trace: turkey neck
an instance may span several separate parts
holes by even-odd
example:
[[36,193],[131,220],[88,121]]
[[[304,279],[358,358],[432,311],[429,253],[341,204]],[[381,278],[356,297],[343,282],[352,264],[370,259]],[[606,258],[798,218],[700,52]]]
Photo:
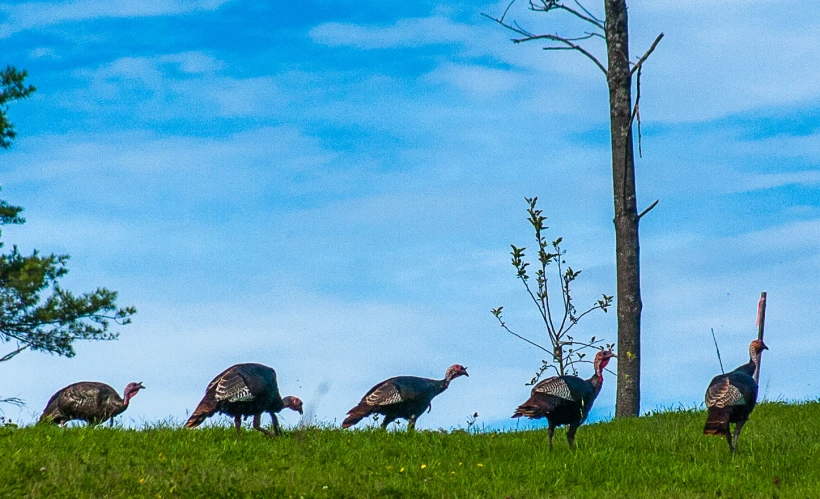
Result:
[[600,391],[602,387],[603,381],[603,369],[600,362],[596,361],[594,365],[595,372],[592,377],[587,380],[587,381],[593,388],[596,397]]
[[441,380],[435,380],[436,386],[437,384],[437,389],[436,394],[440,393],[444,391],[448,388],[451,381],[455,377],[445,376],[445,378]]
[[759,367],[759,361],[762,351],[757,351],[754,347],[750,347],[750,359],[748,363],[738,368],[737,370],[741,371],[750,376],[754,377]]
[[124,395],[122,405],[123,407],[127,407],[129,404],[130,399],[133,398],[134,394],[132,393],[124,392]]

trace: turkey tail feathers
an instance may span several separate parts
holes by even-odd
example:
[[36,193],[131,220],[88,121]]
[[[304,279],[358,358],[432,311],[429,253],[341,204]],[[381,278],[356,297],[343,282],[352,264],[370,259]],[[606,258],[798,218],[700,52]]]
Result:
[[519,418],[523,416],[533,419],[537,419],[543,417],[544,415],[541,410],[542,408],[531,404],[525,403],[518,407],[515,412],[512,416],[512,418]]
[[360,404],[348,412],[348,415],[345,419],[342,424],[342,428],[348,428],[356,424],[371,413],[371,406],[364,404]]
[[727,409],[709,408],[708,413],[707,420],[705,424],[704,431],[704,435],[725,435],[729,434],[729,415]]
[[206,397],[199,404],[184,426],[187,428],[194,428],[202,424],[205,420],[216,412],[216,407],[212,400]]
[[534,395],[529,399],[518,407],[512,417],[513,418],[519,418],[523,416],[533,419],[537,419],[547,417],[555,408],[553,397],[547,397],[539,395]]

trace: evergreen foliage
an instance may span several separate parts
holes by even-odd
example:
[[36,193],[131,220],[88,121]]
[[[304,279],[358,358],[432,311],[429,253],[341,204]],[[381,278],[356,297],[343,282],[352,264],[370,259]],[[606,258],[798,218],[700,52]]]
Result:
[[[0,362],[7,361],[27,349],[70,357],[75,354],[73,343],[77,340],[113,340],[118,334],[108,329],[111,322],[121,325],[128,324],[136,309],[132,307],[119,308],[116,303],[117,293],[105,288],[77,295],[61,287],[58,281],[67,274],[68,255],[41,255],[36,249],[29,255],[24,255],[14,245],[9,253],[0,254],[0,346],[11,346],[0,353]],[[25,84],[27,73],[8,66],[0,75],[0,148],[7,149],[16,135],[7,115],[7,102],[25,98],[35,91],[35,86]],[[0,200],[0,227],[12,224],[21,225],[25,220],[21,215],[23,208]],[[0,239],[0,249],[4,245]]]

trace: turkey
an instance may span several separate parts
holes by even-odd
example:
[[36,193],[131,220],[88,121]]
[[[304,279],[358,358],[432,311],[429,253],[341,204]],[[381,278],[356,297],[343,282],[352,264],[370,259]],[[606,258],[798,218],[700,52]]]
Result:
[[431,410],[431,402],[433,398],[447,389],[451,381],[460,376],[469,376],[465,367],[455,364],[448,368],[443,380],[436,380],[411,376],[400,376],[391,378],[378,384],[368,391],[357,406],[348,411],[348,415],[342,424],[342,428],[347,428],[356,424],[364,418],[371,414],[376,413],[385,415],[380,428],[385,429],[393,421],[399,417],[408,420],[408,429],[414,429],[416,420],[426,410]]
[[[758,392],[758,386],[754,378],[762,351],[769,348],[760,340],[753,340],[749,346],[750,361],[729,373],[720,375],[713,378],[706,392],[705,399],[708,412],[704,430],[704,435],[725,435],[731,452],[735,452],[740,433],[755,406]],[[730,423],[735,423],[733,439],[730,430]]]
[[543,380],[533,387],[530,398],[523,404],[518,407],[512,417],[517,418],[524,416],[534,419],[547,418],[549,424],[548,429],[548,444],[551,451],[555,427],[568,424],[567,438],[570,448],[574,448],[574,440],[577,429],[586,419],[603,384],[603,370],[612,358],[617,356],[610,350],[601,350],[596,355],[593,363],[595,373],[587,381],[572,375],[556,376]]
[[[237,434],[240,435],[242,417],[253,416],[253,428],[270,437],[281,434],[281,430],[276,414],[286,407],[303,414],[302,402],[299,398],[290,396],[281,398],[278,387],[276,373],[272,368],[260,364],[246,363],[232,366],[224,371],[211,381],[206,390],[206,394],[185,424],[186,428],[194,428],[200,425],[204,420],[218,412],[234,417]],[[260,426],[261,414],[267,411],[272,418],[274,433],[272,434]]]
[[140,390],[145,388],[141,382],[131,382],[125,388],[122,399],[117,393],[115,389],[105,383],[95,382],[78,382],[65,387],[54,394],[48,402],[39,421],[55,423],[63,426],[70,420],[82,420],[91,425],[96,425],[109,420],[113,426],[113,418],[126,410],[130,401]]

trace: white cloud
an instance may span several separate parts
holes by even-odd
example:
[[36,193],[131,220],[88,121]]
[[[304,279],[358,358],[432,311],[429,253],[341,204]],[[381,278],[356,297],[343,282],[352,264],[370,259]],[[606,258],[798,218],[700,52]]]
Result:
[[642,110],[649,119],[667,122],[706,121],[753,110],[777,113],[779,106],[794,106],[815,101],[820,95],[820,89],[813,83],[820,78],[820,70],[804,61],[820,59],[820,7],[813,2],[781,2],[774,11],[764,2],[736,2],[704,5],[700,2],[648,2],[644,5],[630,5],[631,41],[633,55],[640,55],[658,32],[667,33],[643,71],[644,97]]
[[224,67],[223,62],[206,53],[194,51],[146,57],[122,57],[92,70],[82,69],[75,73],[78,78],[87,82],[85,87],[64,94],[60,99],[66,107],[91,112],[99,111],[102,106],[111,109],[109,102],[121,103],[131,98],[134,93],[144,93],[137,105],[129,104],[128,114],[132,116],[136,113],[146,119],[153,121],[165,121],[178,118],[180,112],[193,113],[199,112],[205,115],[222,117],[265,116],[277,113],[282,106],[291,102],[294,96],[283,93],[276,78],[267,76],[244,78],[236,78],[219,75]]
[[[227,78],[218,78],[205,86],[204,96],[215,105],[215,111],[217,115],[224,117],[249,116],[268,116],[277,114],[282,106],[290,101],[285,91],[281,90],[275,78],[264,76],[263,77],[239,79]],[[189,90],[196,92],[195,88]]]
[[203,10],[215,10],[230,0],[156,0],[141,2],[135,2],[127,0],[77,0],[70,2],[32,2],[0,6],[0,11],[6,15],[6,21],[0,24],[0,38],[6,38],[15,33],[30,29],[62,23],[104,18],[150,17],[183,14]]
[[[738,144],[742,149],[744,153],[757,156],[766,156],[775,158],[798,159],[806,160],[812,163],[820,163],[820,132],[806,135],[787,135],[781,134],[763,139],[742,141]],[[805,172],[808,178],[813,178],[814,172]]]
[[192,74],[209,74],[222,69],[224,65],[222,62],[203,52],[190,51],[180,53],[161,56],[156,59],[161,63],[171,63],[176,65],[181,72]]
[[444,64],[422,77],[422,81],[437,84],[444,84],[451,85],[468,94],[480,98],[489,98],[501,96],[520,88],[525,80],[516,72],[507,70],[495,69],[474,65]]
[[194,195],[199,200],[253,198],[267,188],[298,189],[307,176],[313,179],[328,178],[327,188],[340,179],[330,179],[329,165],[337,155],[323,148],[317,140],[289,127],[262,127],[221,138],[167,137],[147,132],[131,132],[119,134],[103,134],[91,137],[71,135],[59,136],[43,136],[10,154],[31,166],[18,169],[6,177],[5,186],[9,188],[18,183],[47,184],[58,190],[70,184],[100,200],[108,200],[118,205],[128,205],[133,202],[144,201],[154,193],[159,199],[171,194],[174,188],[185,187],[182,196]]
[[53,48],[43,47],[33,48],[29,53],[29,55],[32,59],[51,58],[56,58],[56,52]]
[[[81,73],[77,91],[55,96],[91,126],[114,116],[121,132],[23,136],[8,153],[3,195],[27,208],[28,225],[4,229],[4,237],[25,247],[72,253],[72,289],[104,284],[120,291],[123,303],[136,303],[141,313],[120,342],[83,346],[73,362],[34,354],[16,359],[3,395],[23,395],[37,411],[55,388],[79,378],[98,378],[121,386],[140,377],[150,386],[127,414],[136,417],[185,416],[213,375],[230,363],[259,359],[279,369],[284,389],[310,400],[319,384],[332,381],[316,413],[325,421],[340,417],[375,382],[398,373],[439,376],[451,362],[467,364],[472,374],[437,400],[422,427],[454,426],[475,410],[486,420],[503,419],[528,394],[524,386],[542,355],[501,332],[488,310],[502,304],[521,331],[537,331],[539,326],[509,262],[508,245],[530,242],[522,197],[538,194],[554,234],[565,236],[570,264],[583,270],[577,303],[614,291],[612,216],[605,81],[580,54],[543,52],[538,44],[512,45],[503,29],[481,19],[470,25],[447,19],[441,6],[436,17],[399,20],[383,25],[324,23],[309,33],[315,43],[350,50],[361,70],[304,59],[296,70],[243,65],[245,52],[214,57],[203,49],[160,55],[141,52]],[[660,196],[662,204],[642,222],[645,410],[657,403],[700,401],[709,378],[718,372],[708,328],[715,327],[727,365],[743,362],[758,292],[770,290],[770,395],[802,396],[812,390],[793,379],[811,379],[808,363],[790,365],[815,338],[817,284],[807,276],[820,267],[818,207],[778,202],[776,226],[736,235],[726,224],[749,222],[750,205],[725,202],[741,191],[756,203],[760,191],[794,184],[816,186],[820,178],[804,164],[817,159],[817,136],[745,140],[742,122],[648,130],[639,167],[641,205]],[[763,22],[772,11],[738,13],[737,21],[721,6],[691,14],[666,1],[663,13],[632,6],[633,56],[662,29],[668,34],[644,72],[643,123],[700,120],[812,98],[795,59],[812,56],[814,34]],[[425,63],[395,72],[377,64],[376,48],[407,48]],[[751,56],[774,37],[777,50],[791,51],[782,64],[757,65]],[[584,331],[614,339],[614,313],[583,323]],[[749,159],[779,159],[778,171],[755,170]],[[615,383],[608,382],[596,409],[612,407]],[[767,42],[749,41],[747,25],[760,28]],[[52,379],[32,375],[54,367]],[[121,358],[125,369],[104,360]],[[681,380],[672,391],[667,379]]]
[[814,186],[820,186],[820,170],[808,171],[765,174],[753,174],[748,176],[745,183],[748,190],[759,189],[769,189],[791,185]]
[[363,25],[333,22],[321,24],[310,30],[309,35],[314,42],[330,46],[347,46],[363,49],[379,49],[405,47],[419,47],[429,45],[443,45],[455,43],[464,43],[469,39],[472,28],[466,25],[457,23],[444,17],[423,18],[401,19],[394,24],[388,26],[378,25]]
[[[661,31],[667,34],[646,65],[643,74],[643,113],[646,119],[657,122],[686,122],[711,120],[756,109],[774,109],[778,106],[794,106],[820,97],[820,91],[814,82],[820,79],[820,69],[806,66],[805,61],[820,58],[820,22],[796,23],[795,19],[817,18],[817,6],[796,2],[785,2],[785,11],[774,16],[757,1],[736,1],[694,8],[688,3],[674,2],[631,6],[631,51],[634,59],[639,57]],[[482,17],[471,24],[459,23],[442,16],[400,19],[389,25],[325,23],[311,29],[310,35],[314,42],[330,46],[363,49],[403,48],[450,44],[454,53],[467,58],[490,57],[528,73],[522,77],[542,81],[546,75],[558,73],[565,79],[546,82],[539,86],[559,95],[577,93],[580,85],[604,91],[603,77],[589,61],[577,53],[545,53],[541,48],[547,44],[536,41],[518,45],[509,44],[509,32]],[[522,8],[508,13],[508,21],[516,20],[532,32],[559,32],[568,36],[579,28],[561,15],[533,13]],[[601,61],[605,60],[602,43],[594,39],[585,44]],[[490,7],[489,14],[500,14],[504,6]],[[735,75],[748,73],[752,68],[754,74],[741,79]]]

